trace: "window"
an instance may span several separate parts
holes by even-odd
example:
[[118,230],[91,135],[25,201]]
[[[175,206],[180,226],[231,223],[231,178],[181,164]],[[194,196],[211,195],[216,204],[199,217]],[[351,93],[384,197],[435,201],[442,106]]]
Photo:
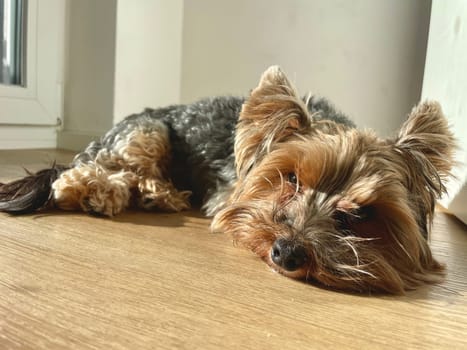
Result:
[[1,62],[0,85],[0,125],[57,125],[62,116],[63,80],[65,24],[65,0],[0,0],[0,37],[2,41],[2,47],[0,51]]
[[27,0],[0,0],[0,83],[7,85],[13,85],[26,86],[26,53],[25,48],[27,27]]

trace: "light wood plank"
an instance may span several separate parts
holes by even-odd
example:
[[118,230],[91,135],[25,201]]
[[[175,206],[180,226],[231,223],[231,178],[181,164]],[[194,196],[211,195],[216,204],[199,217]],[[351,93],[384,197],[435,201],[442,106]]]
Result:
[[[208,233],[209,221],[195,212],[179,214],[157,214],[132,211],[111,219],[97,218],[78,213],[54,212],[17,217],[0,213],[0,349],[312,349],[329,348],[366,349],[463,349],[467,348],[467,231],[464,225],[445,213],[437,213],[432,242],[435,255],[448,265],[449,273],[444,284],[423,287],[404,296],[363,296],[335,292],[285,278],[273,272],[251,253],[234,246],[228,236]],[[33,152],[17,151],[0,152],[0,181],[21,174],[20,165],[38,167],[56,157],[65,162],[71,159],[71,153],[44,151]]]

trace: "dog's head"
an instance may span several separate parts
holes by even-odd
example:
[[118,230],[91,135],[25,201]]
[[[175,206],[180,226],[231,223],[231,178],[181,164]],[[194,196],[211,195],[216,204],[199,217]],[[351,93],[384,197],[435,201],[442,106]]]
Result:
[[401,293],[422,283],[440,280],[443,268],[432,256],[426,241],[427,231],[432,219],[435,201],[445,190],[443,183],[450,174],[454,144],[453,137],[437,103],[425,102],[414,108],[395,139],[382,139],[370,131],[362,131],[330,121],[314,119],[290,82],[279,68],[271,67],[263,75],[258,86],[244,103],[236,130],[235,151],[238,181],[226,207],[217,214],[213,221],[213,230],[230,233],[234,240],[252,250],[274,269],[287,276],[300,279],[313,280],[334,288],[358,291],[374,290]]

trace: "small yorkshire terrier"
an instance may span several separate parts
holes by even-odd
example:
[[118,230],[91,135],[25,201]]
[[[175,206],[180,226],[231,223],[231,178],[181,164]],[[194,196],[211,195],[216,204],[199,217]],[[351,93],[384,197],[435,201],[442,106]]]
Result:
[[67,210],[82,210],[91,214],[114,216],[130,206],[150,210],[181,211],[199,203],[208,216],[214,216],[211,231],[229,233],[234,241],[253,251],[275,270],[286,276],[307,281],[314,281],[331,288],[349,291],[402,293],[423,284],[442,281],[444,267],[434,259],[427,242],[435,207],[435,200],[446,191],[444,184],[451,173],[455,143],[439,104],[435,102],[423,102],[414,108],[394,139],[381,139],[369,130],[360,130],[344,115],[338,112],[324,99],[313,96],[301,98],[285,75],[276,65],[264,71],[258,85],[247,98],[221,97],[202,100],[192,104],[153,109],[129,116],[110,130],[99,142],[93,142],[67,166],[56,165],[11,183],[0,185],[0,211],[19,214],[31,212],[53,206]]

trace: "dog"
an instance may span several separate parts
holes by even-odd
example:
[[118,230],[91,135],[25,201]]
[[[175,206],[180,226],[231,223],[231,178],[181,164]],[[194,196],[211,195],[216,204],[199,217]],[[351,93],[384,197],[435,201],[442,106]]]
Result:
[[129,116],[114,126],[99,142],[93,142],[67,166],[57,165],[0,186],[0,211],[16,214],[24,214],[54,206],[66,210],[82,210],[93,215],[114,216],[129,207],[178,212],[199,204],[207,216],[213,216],[211,231],[228,233],[235,242],[251,250],[275,270],[288,277],[316,283],[332,289],[361,293],[376,292],[401,294],[423,284],[441,282],[445,267],[434,259],[427,241],[434,213],[436,199],[446,192],[445,183],[451,174],[455,141],[439,104],[435,102],[422,102],[412,110],[394,138],[380,138],[372,131],[358,129],[350,119],[338,111],[325,99],[315,96],[301,97],[281,69],[274,65],[264,72],[257,87],[246,97],[219,97],[206,99],[190,104],[151,109]]

